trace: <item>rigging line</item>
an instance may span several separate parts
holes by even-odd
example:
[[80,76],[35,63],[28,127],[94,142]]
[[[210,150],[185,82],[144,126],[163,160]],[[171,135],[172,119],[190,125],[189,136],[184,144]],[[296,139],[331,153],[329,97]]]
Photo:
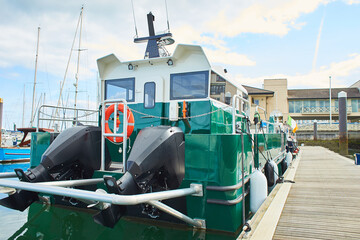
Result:
[[[67,74],[70,63],[71,58],[75,42],[79,26],[80,25],[81,13],[80,14],[77,25],[74,38],[72,44],[69,57],[68,60],[65,72],[62,84],[60,89],[59,100],[58,98],[57,106],[60,106],[60,102],[63,89]],[[58,116],[58,108],[57,110],[56,108],[54,116],[55,114],[55,118],[57,114]],[[49,124],[50,126],[51,124],[51,120]]]
[[137,26],[135,16],[134,7],[133,0],[131,0],[132,6],[133,17],[134,21],[135,29],[136,36],[135,36],[137,39],[138,35]]
[[167,22],[168,32],[170,32],[169,22],[168,11],[167,5],[167,1],[165,0],[166,14],[167,18]]

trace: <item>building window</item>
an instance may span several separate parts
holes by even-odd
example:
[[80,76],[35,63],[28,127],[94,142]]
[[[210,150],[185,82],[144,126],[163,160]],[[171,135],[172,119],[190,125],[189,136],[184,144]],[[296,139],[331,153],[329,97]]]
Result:
[[213,95],[220,95],[221,93],[225,93],[225,85],[223,85],[211,84],[210,90],[210,94]]
[[352,112],[360,112],[360,99],[351,99],[351,104]]
[[289,101],[289,113],[294,113],[294,101]]
[[134,96],[135,82],[135,78],[126,78],[122,79],[118,79],[106,80],[105,83],[105,99],[124,99],[129,102],[133,102],[135,101]]
[[218,75],[216,75],[216,82],[226,82],[226,80],[220,76]]
[[144,86],[144,108],[154,108],[155,104],[155,94],[156,84],[153,82],[146,82]]
[[[335,102],[335,109],[333,109],[333,111],[338,112],[338,99],[336,99]],[[333,108],[333,107],[332,106],[332,108]]]
[[209,71],[203,71],[199,72],[192,72],[188,73],[170,74],[170,100],[181,99],[193,99],[204,98],[208,97],[208,91]]
[[294,112],[297,113],[301,113],[302,109],[302,101],[294,101]]

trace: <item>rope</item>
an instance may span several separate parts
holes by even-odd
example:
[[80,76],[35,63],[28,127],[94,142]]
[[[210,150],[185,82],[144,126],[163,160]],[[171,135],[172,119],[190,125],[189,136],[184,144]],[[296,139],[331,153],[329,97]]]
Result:
[[[225,110],[223,108],[219,108],[219,109],[209,112],[193,116],[185,117],[185,118],[183,117],[179,117],[180,120],[183,120],[188,119],[201,117],[215,113],[221,110]],[[144,113],[133,109],[129,108],[131,111],[145,116],[145,117],[154,118],[163,119],[168,120],[170,118],[168,117],[156,116]]]

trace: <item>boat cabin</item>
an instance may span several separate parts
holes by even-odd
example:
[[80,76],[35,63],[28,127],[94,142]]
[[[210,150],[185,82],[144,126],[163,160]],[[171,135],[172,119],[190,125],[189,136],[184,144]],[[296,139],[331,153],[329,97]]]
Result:
[[[147,126],[166,125],[178,124],[181,128],[183,124],[174,122],[181,120],[188,119],[191,129],[184,129],[186,133],[231,133],[232,129],[228,127],[223,128],[217,125],[231,124],[231,119],[226,119],[224,111],[231,114],[232,96],[237,95],[246,100],[248,92],[238,83],[229,79],[226,75],[226,70],[219,68],[212,68],[201,46],[179,44],[173,54],[167,57],[151,58],[133,61],[122,62],[113,54],[97,60],[102,86],[101,84],[102,101],[112,99],[125,99],[133,112],[135,120],[135,132]],[[239,112],[247,111],[245,101],[237,102],[235,107]],[[221,113],[210,114],[219,109]],[[225,122],[219,122],[219,118],[223,120]]]

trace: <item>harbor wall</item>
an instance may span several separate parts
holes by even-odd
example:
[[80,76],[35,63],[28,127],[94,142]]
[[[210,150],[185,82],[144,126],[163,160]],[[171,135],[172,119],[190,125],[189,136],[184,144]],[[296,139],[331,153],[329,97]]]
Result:
[[[317,140],[335,140],[339,139],[339,132],[329,131],[318,131],[317,134]],[[314,140],[314,132],[308,132],[300,131],[302,132],[297,132],[296,135],[297,140]],[[348,139],[360,139],[360,131],[348,131]]]
[[[296,133],[296,136],[298,140],[314,140],[314,136],[316,136],[318,141],[319,140],[334,140],[339,139],[339,124],[337,123],[330,124],[328,123],[325,124],[321,123],[317,123],[316,125],[312,123],[310,124],[302,124],[298,125],[299,129]],[[348,139],[360,139],[360,124],[358,123],[348,123],[347,125],[348,135]]]

